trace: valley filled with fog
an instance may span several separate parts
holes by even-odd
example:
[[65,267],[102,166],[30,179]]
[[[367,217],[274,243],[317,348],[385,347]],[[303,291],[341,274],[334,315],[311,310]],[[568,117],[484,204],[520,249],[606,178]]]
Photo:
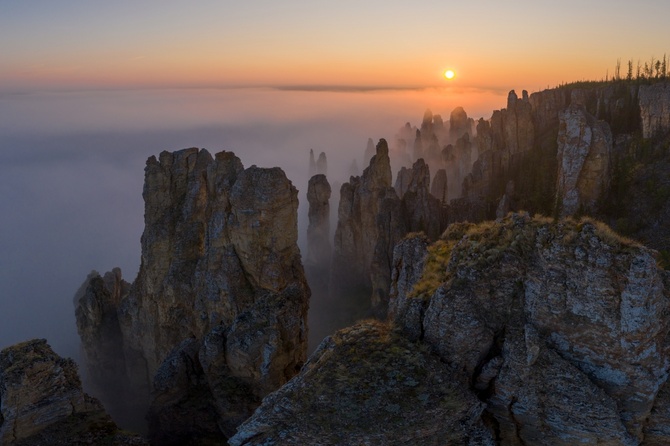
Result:
[[[245,166],[281,167],[299,191],[299,241],[304,259],[307,222],[306,193],[309,176],[309,151],[326,153],[328,160],[328,178],[332,186],[331,219],[336,219],[340,184],[348,180],[353,159],[361,170],[365,167],[363,157],[367,140],[391,139],[406,122],[418,127],[427,108],[447,119],[454,108],[462,105],[471,118],[488,117],[493,109],[503,107],[507,91],[458,91],[446,89],[396,90],[288,89],[249,89],[117,90],[8,93],[0,94],[0,206],[5,210],[0,217],[2,255],[0,269],[2,312],[0,316],[0,348],[35,337],[47,338],[58,354],[78,358],[79,352],[72,297],[91,269],[103,272],[119,266],[126,280],[133,281],[139,267],[144,206],[142,196],[145,162],[149,156],[188,147],[207,148],[212,154],[224,150],[235,152]],[[394,179],[399,166],[392,166]]]

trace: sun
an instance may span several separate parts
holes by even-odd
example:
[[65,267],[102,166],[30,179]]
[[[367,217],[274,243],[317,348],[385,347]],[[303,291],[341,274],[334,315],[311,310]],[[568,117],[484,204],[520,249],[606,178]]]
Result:
[[454,78],[455,74],[453,70],[446,70],[444,74],[445,78],[450,80]]

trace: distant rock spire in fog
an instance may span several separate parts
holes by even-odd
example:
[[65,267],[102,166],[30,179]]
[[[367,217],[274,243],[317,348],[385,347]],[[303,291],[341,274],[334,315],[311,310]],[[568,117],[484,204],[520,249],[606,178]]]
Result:
[[470,123],[467,114],[463,108],[459,106],[452,111],[450,115],[450,126],[449,133],[453,141],[461,137],[466,133],[470,133]]
[[330,240],[330,205],[331,187],[325,175],[321,174],[317,174],[310,178],[308,185],[307,198],[309,205],[309,225],[307,231],[307,249],[306,266],[309,268],[315,268],[327,276],[329,270],[332,250]]

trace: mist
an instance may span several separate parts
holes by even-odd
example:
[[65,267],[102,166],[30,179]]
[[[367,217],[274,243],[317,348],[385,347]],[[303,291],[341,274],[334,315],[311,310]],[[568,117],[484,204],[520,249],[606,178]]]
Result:
[[[281,167],[299,191],[299,243],[304,257],[306,253],[307,201],[305,197],[309,175],[309,150],[328,155],[328,179],[332,187],[331,216],[336,216],[340,184],[347,181],[354,158],[361,172],[366,165],[363,159],[367,139],[392,138],[406,122],[419,126],[426,107],[446,118],[454,107],[463,105],[471,118],[489,117],[492,109],[504,105],[504,91],[388,90],[268,89],[83,91],[0,94],[0,248],[0,348],[32,338],[46,338],[58,354],[78,359],[79,345],[72,302],[74,294],[92,269],[103,273],[119,266],[126,281],[133,282],[139,268],[144,203],[142,197],[145,161],[149,156],[188,147],[206,148],[212,153],[223,150],[234,151],[245,166]],[[393,166],[394,180],[398,166]]]

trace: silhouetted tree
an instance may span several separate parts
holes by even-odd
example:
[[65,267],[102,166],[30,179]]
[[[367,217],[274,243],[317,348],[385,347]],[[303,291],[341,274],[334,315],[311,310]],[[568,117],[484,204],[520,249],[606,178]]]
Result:
[[620,74],[621,63],[621,59],[619,58],[618,57],[615,69],[614,80],[617,81],[621,79]]

